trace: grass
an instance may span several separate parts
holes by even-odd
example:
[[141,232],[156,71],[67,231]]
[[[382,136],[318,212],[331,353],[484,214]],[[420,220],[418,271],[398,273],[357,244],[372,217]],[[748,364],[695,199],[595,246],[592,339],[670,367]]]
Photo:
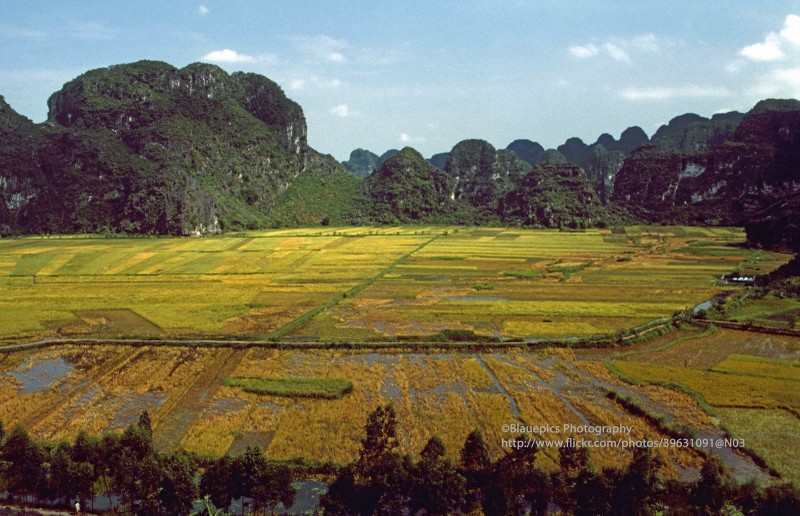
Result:
[[734,437],[745,439],[746,447],[760,456],[786,480],[800,487],[800,471],[797,466],[800,462],[800,449],[797,444],[800,440],[800,422],[795,415],[784,410],[774,409],[719,408],[715,411],[725,426]]
[[271,395],[275,396],[332,399],[339,399],[352,391],[353,385],[350,381],[339,379],[317,378],[278,378],[244,377],[231,376],[223,379],[223,385],[231,387],[238,387],[246,392],[263,395]]

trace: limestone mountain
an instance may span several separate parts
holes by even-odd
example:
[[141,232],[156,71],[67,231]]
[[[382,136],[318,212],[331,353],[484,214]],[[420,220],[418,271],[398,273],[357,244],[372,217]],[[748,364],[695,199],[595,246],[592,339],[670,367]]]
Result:
[[612,196],[615,179],[624,162],[626,155],[623,151],[619,150],[609,151],[603,144],[596,144],[591,146],[589,152],[582,165],[584,172],[597,193],[602,203],[607,204],[610,200]]
[[584,227],[607,221],[607,213],[590,183],[581,169],[572,163],[548,163],[537,165],[525,176],[521,179],[517,188],[510,192],[502,199],[501,208],[505,222],[529,226],[548,227]]
[[450,156],[450,152],[446,152],[442,153],[437,153],[430,157],[427,161],[432,165],[441,170],[444,170],[446,163]]
[[362,178],[366,177],[374,171],[378,166],[379,156],[366,149],[356,149],[351,152],[349,159],[346,161],[342,162],[343,167],[354,175]]
[[506,149],[513,152],[522,160],[533,166],[539,163],[542,159],[545,150],[539,143],[524,139],[518,139],[509,144]]
[[23,232],[74,232],[103,230],[183,234],[265,226],[279,196],[308,165],[311,153],[306,140],[306,124],[301,107],[286,97],[279,85],[260,75],[239,72],[230,74],[213,65],[195,63],[180,70],[164,62],[142,61],[89,71],[71,81],[49,99],[48,122],[38,125],[26,124],[4,107],[3,128],[14,128],[3,137],[3,166],[0,173],[8,229]]
[[385,224],[424,222],[440,222],[453,221],[458,210],[457,203],[451,198],[452,184],[451,179],[443,172],[430,164],[414,149],[407,147],[390,157],[372,174],[366,178],[361,186],[361,197],[354,208],[356,221]]
[[625,162],[616,180],[612,200],[644,220],[655,222],[694,222],[716,224],[744,225],[754,215],[800,192],[800,105],[791,103],[781,103],[786,109],[781,111],[765,109],[760,104],[746,115],[724,142],[704,152],[685,154],[666,151],[658,146],[643,147],[634,152]]
[[452,194],[455,199],[465,202],[476,210],[479,218],[483,216],[491,218],[496,217],[499,201],[504,195],[513,189],[519,179],[529,170],[529,166],[518,158],[514,152],[504,150],[498,151],[490,144],[484,140],[473,139],[460,142],[454,146],[445,165],[444,171],[451,179],[453,186]]
[[[662,150],[669,152],[684,154],[696,154],[705,152],[722,145],[733,133],[745,115],[737,112],[728,113],[715,115],[710,119],[700,117],[685,125],[671,123],[672,128],[662,131],[658,139],[654,139]],[[665,128],[670,126],[661,126]]]
[[576,137],[571,137],[563,144],[556,149],[571,163],[580,166],[588,154],[589,150],[589,146],[581,139]]

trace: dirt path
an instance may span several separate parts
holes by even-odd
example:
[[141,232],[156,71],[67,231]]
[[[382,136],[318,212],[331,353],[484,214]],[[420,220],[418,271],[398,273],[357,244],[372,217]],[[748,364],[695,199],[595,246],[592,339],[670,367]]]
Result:
[[570,410],[574,414],[578,417],[582,424],[587,426],[591,424],[590,422],[581,411],[576,408],[568,399],[561,394],[559,390],[546,381],[537,373],[532,369],[523,365],[510,360],[509,358],[503,355],[492,355],[494,358],[514,367],[520,368],[531,374],[536,381],[550,392]]
[[511,412],[518,421],[522,421],[520,412],[515,397],[511,394],[508,391],[499,380],[495,373],[486,363],[481,355],[477,354],[471,355],[476,359],[491,378],[496,388],[508,400]]
[[246,350],[230,348],[219,349],[211,362],[197,378],[187,388],[182,395],[173,397],[171,401],[160,408],[154,418],[154,446],[161,451],[171,451],[177,449],[183,436],[188,432],[195,420],[204,409],[204,401],[212,395],[222,384],[222,380],[233,372],[246,354]]

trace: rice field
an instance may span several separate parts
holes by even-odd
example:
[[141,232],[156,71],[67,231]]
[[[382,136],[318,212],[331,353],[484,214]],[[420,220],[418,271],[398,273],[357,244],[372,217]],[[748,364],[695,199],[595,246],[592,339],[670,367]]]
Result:
[[0,240],[0,340],[21,341],[53,337],[138,337],[333,340],[384,340],[407,336],[427,336],[447,329],[472,331],[479,336],[501,339],[528,339],[613,333],[700,303],[731,287],[718,285],[718,277],[755,262],[767,269],[779,266],[788,256],[742,249],[743,233],[735,228],[634,227],[619,235],[607,230],[571,231],[446,227],[366,228],[276,230],[205,238],[28,238]]
[[743,438],[749,451],[758,455],[787,481],[797,484],[800,459],[796,451],[800,448],[800,338],[731,330],[706,331],[684,331],[662,336],[652,342],[637,344],[627,351],[611,350],[584,353],[584,358],[605,359],[609,369],[619,375],[620,381],[633,382],[638,386],[663,387],[693,395],[733,438]]
[[[38,438],[54,442],[87,430],[95,434],[123,428],[148,409],[159,449],[179,448],[210,456],[241,452],[247,445],[261,445],[271,459],[343,463],[356,459],[368,413],[378,406],[393,402],[399,417],[400,445],[415,455],[433,435],[440,435],[454,461],[467,435],[476,427],[484,433],[492,459],[503,455],[504,425],[631,425],[633,439],[669,437],[678,428],[688,428],[698,436],[723,437],[725,429],[746,439],[784,478],[793,479],[794,455],[779,456],[779,446],[800,446],[793,429],[800,411],[800,338],[688,327],[623,349],[459,352],[393,352],[198,345],[201,338],[291,342],[385,342],[455,330],[489,340],[526,340],[606,334],[661,318],[742,287],[719,283],[719,276],[735,271],[772,270],[788,260],[789,256],[745,249],[743,231],[733,228],[629,227],[624,232],[594,229],[583,232],[430,226],[426,227],[291,229],[202,238],[29,238],[0,240],[0,340],[6,344],[53,339],[47,348],[0,353],[0,418],[7,428],[21,423]],[[659,449],[666,478],[695,479],[704,458],[699,450]],[[738,479],[766,481],[770,476],[747,456],[729,451],[720,455]],[[597,447],[590,454],[596,467],[623,467],[630,459],[630,450]],[[780,439],[756,436],[749,420],[790,428]],[[543,449],[536,459],[544,469],[554,470],[558,458],[554,449]],[[60,338],[119,339],[117,345],[58,342]],[[148,339],[147,345],[129,346],[126,338]],[[166,339],[182,340],[167,347],[158,343]],[[552,441],[565,436],[551,434],[538,436]],[[320,396],[330,388],[339,389],[335,396]]]

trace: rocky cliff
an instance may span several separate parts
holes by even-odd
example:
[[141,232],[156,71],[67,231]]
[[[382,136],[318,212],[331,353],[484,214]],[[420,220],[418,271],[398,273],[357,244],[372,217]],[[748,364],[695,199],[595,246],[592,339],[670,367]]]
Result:
[[634,152],[625,162],[617,177],[612,200],[643,219],[652,222],[673,221],[677,222],[743,225],[755,214],[800,192],[800,103],[789,103],[788,109],[780,111],[768,108],[770,103],[758,105],[745,116],[723,143],[711,146],[706,152],[681,153],[670,152],[656,146],[643,147]]
[[303,109],[287,98],[277,84],[257,74],[227,73],[215,66],[195,63],[180,70],[163,62],[144,61],[89,71],[71,81],[49,99],[48,122],[38,125],[24,122],[5,105],[2,112],[3,144],[0,154],[0,188],[5,201],[6,230],[28,232],[120,231],[183,234],[263,226],[278,197],[308,165],[309,155]]

